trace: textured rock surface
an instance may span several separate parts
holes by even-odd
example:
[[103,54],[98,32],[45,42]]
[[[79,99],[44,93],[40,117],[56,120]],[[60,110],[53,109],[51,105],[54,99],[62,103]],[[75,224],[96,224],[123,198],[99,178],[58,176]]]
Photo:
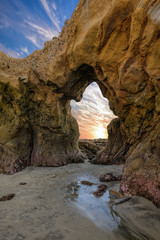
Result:
[[103,182],[119,181],[123,180],[122,179],[122,175],[116,176],[118,177],[115,176],[111,173],[105,173],[107,174],[102,174],[99,178],[100,181]]
[[117,118],[116,118],[112,120],[112,121],[108,126],[107,128],[108,132],[108,140],[107,145],[105,149],[98,152],[95,158],[92,162],[96,164],[96,163],[101,164],[124,164],[125,162],[125,156],[128,151],[130,147],[130,145],[127,141],[128,139],[125,133],[121,127],[120,126],[120,120]]
[[87,139],[80,139],[78,144],[81,151],[84,155],[84,156],[90,160],[91,160],[95,159],[96,155],[98,152],[103,150],[106,145],[107,141],[107,139],[93,139],[95,140]]
[[[71,162],[82,161],[83,157],[79,151],[77,141],[79,136],[77,122],[71,115],[70,102],[71,98],[79,102],[85,89],[91,82],[96,81],[99,85],[104,96],[108,98],[110,106],[114,113],[119,119],[119,126],[118,137],[123,132],[126,140],[117,147],[113,143],[113,150],[109,144],[108,148],[114,160],[119,158],[115,150],[119,151],[121,159],[121,149],[126,150],[123,156],[126,161],[124,172],[124,178],[121,186],[124,192],[131,194],[139,194],[152,199],[158,206],[160,193],[160,16],[160,0],[105,0],[89,1],[89,12],[86,12],[86,0],[80,0],[71,18],[66,24],[58,37],[46,43],[43,49],[35,51],[31,56],[21,60],[13,59],[0,52],[0,157],[0,167],[3,172],[12,173],[19,170],[28,165],[43,166],[59,166]],[[107,157],[103,157],[107,163],[110,158],[105,149]],[[138,188],[134,182],[138,181]],[[114,125],[113,122],[109,129]],[[111,144],[112,140],[107,143]]]

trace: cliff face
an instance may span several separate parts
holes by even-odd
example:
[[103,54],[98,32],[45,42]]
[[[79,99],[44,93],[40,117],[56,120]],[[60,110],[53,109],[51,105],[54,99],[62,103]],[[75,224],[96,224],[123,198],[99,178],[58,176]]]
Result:
[[[110,107],[118,118],[117,123],[111,123],[108,143],[106,148],[96,161],[107,163],[112,162],[112,158],[116,160],[124,158],[126,162],[121,189],[128,194],[138,194],[149,197],[159,206],[160,198],[160,64],[160,0],[103,0],[89,0],[89,9],[86,13],[86,0],[80,0],[71,18],[66,24],[59,36],[46,43],[42,50],[38,50],[26,58],[21,60],[11,58],[0,52],[0,158],[0,172],[13,173],[29,165],[40,166],[59,166],[71,162],[83,161],[84,157],[79,150],[77,142],[79,135],[77,121],[71,116],[70,99],[80,101],[85,88],[94,80],[98,83],[104,96],[108,98]],[[118,129],[118,138],[115,133],[115,129]],[[114,137],[118,139],[114,142]]]

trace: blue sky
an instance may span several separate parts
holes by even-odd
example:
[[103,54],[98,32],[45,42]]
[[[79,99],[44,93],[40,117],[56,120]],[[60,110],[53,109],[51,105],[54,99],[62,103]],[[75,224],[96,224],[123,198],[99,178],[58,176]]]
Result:
[[75,8],[78,3],[78,0],[16,0],[0,0],[0,50],[13,57],[21,58],[25,57],[29,54],[31,54],[34,50],[43,48],[44,42],[52,39],[52,37],[57,36],[61,30],[63,26],[66,19],[70,18]]

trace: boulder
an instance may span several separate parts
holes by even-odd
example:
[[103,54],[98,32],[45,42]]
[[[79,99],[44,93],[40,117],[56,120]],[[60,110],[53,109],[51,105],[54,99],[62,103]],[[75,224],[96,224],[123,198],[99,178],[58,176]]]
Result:
[[107,185],[103,184],[101,185],[99,185],[97,191],[96,190],[93,194],[97,197],[99,197],[103,196],[107,189],[108,188]]
[[102,139],[97,140],[99,139],[94,140],[88,139],[80,139],[79,142],[79,147],[81,151],[87,159],[92,160],[94,159],[97,153],[97,152],[102,151],[104,147],[106,144],[107,140],[106,139],[102,140]]
[[115,176],[111,173],[105,173],[107,174],[102,174],[99,178],[100,181],[103,182],[119,181],[123,180],[122,179],[122,175],[120,175],[117,177]]

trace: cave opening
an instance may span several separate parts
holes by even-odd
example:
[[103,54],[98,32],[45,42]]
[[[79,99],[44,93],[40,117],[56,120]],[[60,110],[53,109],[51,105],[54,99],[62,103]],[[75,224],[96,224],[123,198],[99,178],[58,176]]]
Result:
[[80,138],[81,139],[104,139],[108,138],[107,127],[111,120],[115,118],[116,117],[109,107],[109,103],[107,98],[105,98],[102,94],[102,92],[98,84],[94,81],[87,86],[83,94],[81,101],[77,102],[74,100],[71,101],[71,111],[72,115],[77,121],[79,126]]
[[[88,145],[88,142],[96,145],[102,142],[106,146],[108,135],[110,136],[112,127],[111,127],[109,132],[107,132],[107,126],[112,120],[114,118],[119,119],[115,115],[115,110],[114,106],[115,98],[115,93],[108,83],[107,76],[104,76],[103,71],[97,63],[94,68],[86,64],[83,64],[75,70],[71,72],[68,76],[68,80],[64,86],[55,91],[59,94],[64,93],[60,99],[61,113],[61,126],[64,133],[63,136],[63,144],[60,142],[66,154],[67,152],[67,162],[79,162],[84,160],[84,155],[81,155],[80,147],[80,143],[82,141]],[[59,147],[59,141],[56,140],[56,144],[58,142]],[[65,146],[63,145],[65,140]]]

